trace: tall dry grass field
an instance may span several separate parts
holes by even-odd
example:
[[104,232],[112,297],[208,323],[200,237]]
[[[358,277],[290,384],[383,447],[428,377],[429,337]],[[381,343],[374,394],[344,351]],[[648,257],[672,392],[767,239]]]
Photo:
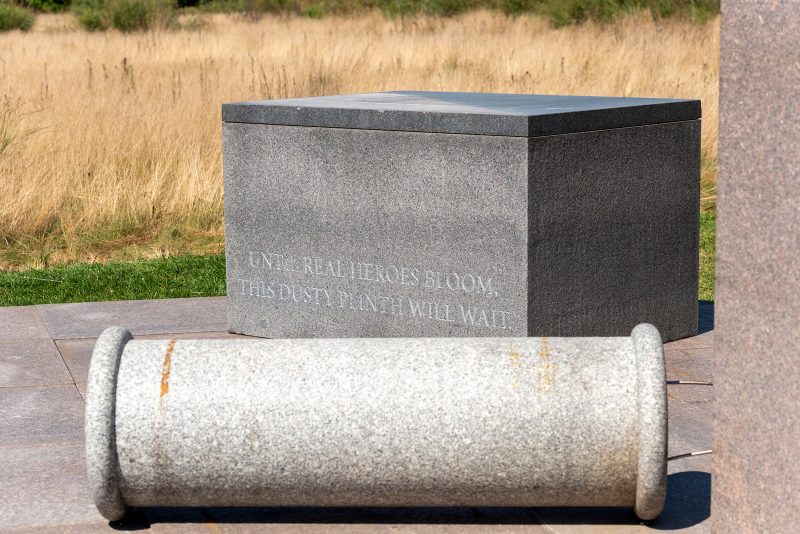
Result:
[[451,19],[422,18],[391,21],[379,15],[321,19],[266,17],[255,23],[221,15],[210,18],[202,29],[137,34],[89,33],[74,28],[67,17],[41,17],[33,32],[0,34],[0,268],[16,268],[79,260],[98,261],[176,253],[221,251],[223,241],[220,103],[228,101],[403,89],[702,98],[703,107],[703,173],[704,207],[713,209],[717,143],[718,19],[702,27],[686,22],[633,17],[609,26],[590,24],[554,30],[542,19],[478,12]]

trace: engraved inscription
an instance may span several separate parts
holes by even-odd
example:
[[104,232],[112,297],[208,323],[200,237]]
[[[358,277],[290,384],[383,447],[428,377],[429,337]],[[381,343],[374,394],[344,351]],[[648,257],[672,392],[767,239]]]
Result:
[[282,254],[248,251],[248,262],[252,268],[278,272],[283,271],[315,276],[324,276],[407,286],[415,286],[438,290],[462,291],[466,293],[478,293],[491,297],[498,295],[491,278],[468,273],[460,274],[455,272],[445,273],[413,267],[378,264],[358,261],[332,260],[312,257],[292,258]]
[[[504,330],[511,328],[514,313],[491,306],[491,301],[499,296],[497,280],[479,273],[463,272],[445,272],[408,265],[392,265],[344,259],[333,259],[249,250],[244,259],[252,274],[247,278],[235,279],[237,294],[248,298],[272,300],[280,303],[365,313],[417,320],[442,321],[470,326]],[[483,306],[451,301],[469,296],[472,300],[485,299],[489,305]],[[352,282],[360,282],[358,291],[352,288]],[[407,296],[410,290],[421,297]],[[365,291],[361,289],[364,285],[372,289]]]

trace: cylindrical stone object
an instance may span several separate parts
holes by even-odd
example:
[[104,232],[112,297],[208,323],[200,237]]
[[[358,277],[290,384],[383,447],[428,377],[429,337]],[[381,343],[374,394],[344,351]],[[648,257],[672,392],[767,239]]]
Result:
[[224,340],[134,340],[126,329],[113,326],[100,335],[93,353],[86,396],[86,437],[88,473],[98,511],[111,521],[122,517],[127,506],[423,506],[608,506],[633,507],[640,519],[653,519],[662,511],[666,489],[667,410],[663,346],[655,326],[637,325],[629,338],[447,338]]

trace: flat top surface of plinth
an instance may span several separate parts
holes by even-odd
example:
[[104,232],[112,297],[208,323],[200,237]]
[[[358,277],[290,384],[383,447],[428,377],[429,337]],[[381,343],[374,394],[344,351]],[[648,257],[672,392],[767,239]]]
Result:
[[231,103],[223,104],[222,117],[224,122],[321,127],[529,137],[570,133],[700,119],[700,100],[613,97],[409,91],[390,92]]

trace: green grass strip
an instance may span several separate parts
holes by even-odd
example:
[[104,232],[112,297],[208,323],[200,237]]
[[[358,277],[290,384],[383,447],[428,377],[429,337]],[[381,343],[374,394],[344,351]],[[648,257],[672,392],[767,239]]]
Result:
[[715,246],[716,216],[716,212],[703,212],[700,216],[700,262],[699,285],[699,300],[714,301],[715,281]]
[[178,256],[131,262],[122,262],[106,264],[77,264],[16,272],[0,272],[0,306],[32,305],[33,304],[152,299],[226,295],[224,254],[197,256]]
[[[16,272],[0,272],[0,306],[30,305],[34,304],[171,298],[226,295],[224,254],[196,256],[176,256],[151,260],[102,264],[77,264]],[[715,212],[701,213],[700,222],[700,270],[699,293],[701,300],[714,301],[715,247]]]

